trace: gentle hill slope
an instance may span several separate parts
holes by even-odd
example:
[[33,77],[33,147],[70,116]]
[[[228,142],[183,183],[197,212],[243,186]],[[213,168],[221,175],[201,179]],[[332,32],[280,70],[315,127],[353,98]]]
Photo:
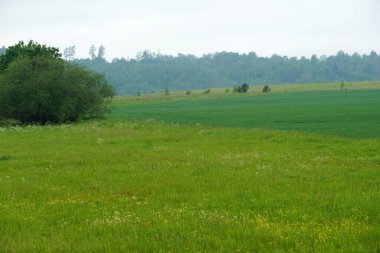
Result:
[[366,138],[373,137],[380,137],[380,89],[363,90],[339,90],[304,92],[294,92],[252,95],[232,95],[210,96],[208,100],[197,95],[198,99],[178,98],[173,101],[162,101],[155,97],[151,100],[147,99],[142,103],[133,103],[118,101],[112,111],[112,118],[137,119],[152,119],[175,123],[188,124],[201,124],[217,126],[263,128],[301,131]]

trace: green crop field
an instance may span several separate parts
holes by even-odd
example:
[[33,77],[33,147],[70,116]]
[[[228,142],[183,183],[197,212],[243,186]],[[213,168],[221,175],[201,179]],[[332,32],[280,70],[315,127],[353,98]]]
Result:
[[378,252],[380,247],[380,90],[375,85],[362,89],[306,91],[240,94],[180,95],[172,94],[168,96],[155,94],[132,99],[119,98],[115,101],[111,114],[107,119],[57,126],[0,127],[0,252],[306,252]]
[[273,129],[303,131],[325,134],[333,134],[345,136],[366,138],[373,137],[380,137],[380,89],[372,89],[370,90],[342,90],[286,93],[277,93],[253,96],[248,94],[219,97],[208,99],[161,101],[147,100],[147,103],[118,103],[112,111],[112,117],[126,119],[145,119],[150,118],[167,122],[187,124],[197,124],[217,126],[265,128]]

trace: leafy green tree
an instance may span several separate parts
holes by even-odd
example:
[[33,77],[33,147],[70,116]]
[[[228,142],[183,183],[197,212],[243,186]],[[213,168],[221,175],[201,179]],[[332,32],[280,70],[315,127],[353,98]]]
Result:
[[13,46],[8,47],[6,50],[5,54],[1,55],[0,60],[0,73],[5,70],[8,66],[20,56],[34,57],[37,56],[45,55],[50,56],[53,58],[60,59],[61,55],[58,48],[50,47],[48,47],[44,45],[39,44],[31,40],[26,44],[22,41]]
[[271,92],[271,87],[270,89],[269,85],[264,85],[263,89],[262,90],[263,93],[267,93]]
[[243,84],[234,87],[234,92],[241,93],[247,93],[248,89],[249,89],[249,85],[247,83],[243,83]]
[[[43,52],[39,54],[30,54],[30,50],[25,50],[26,54],[20,54],[9,63],[6,69],[1,72],[0,77],[0,121],[9,120],[16,120],[22,123],[40,123],[42,124],[51,123],[74,122],[81,119],[103,116],[106,110],[107,101],[111,99],[115,93],[113,87],[109,85],[104,76],[95,72],[88,70],[81,66],[70,63],[65,61],[53,54]],[[15,52],[8,49],[5,55],[0,56],[0,60],[9,59],[8,52]],[[30,45],[32,48],[38,44],[35,43]]]

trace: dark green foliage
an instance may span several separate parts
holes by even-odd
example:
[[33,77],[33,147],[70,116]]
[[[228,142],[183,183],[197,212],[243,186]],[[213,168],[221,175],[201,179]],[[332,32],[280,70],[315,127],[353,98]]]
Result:
[[271,87],[270,89],[269,85],[264,85],[263,89],[262,90],[263,93],[266,93],[271,92]]
[[[53,49],[33,43],[29,43],[26,47],[21,42],[15,46],[8,49],[5,55],[0,56],[1,62],[7,62],[12,59],[0,76],[0,121],[16,120],[22,123],[52,123],[73,122],[83,118],[99,117],[103,115],[105,111],[105,100],[113,97],[114,93],[114,89],[110,86],[102,75],[88,70],[78,65],[71,64],[59,58],[59,54]],[[19,53],[17,58],[15,52]],[[37,48],[37,52],[33,51]]]
[[11,160],[11,157],[8,155],[3,155],[1,156],[0,157],[0,161],[7,161]]
[[340,85],[340,89],[343,90],[344,88],[344,82],[341,82]]
[[243,84],[236,86],[233,88],[233,92],[240,93],[247,93],[248,89],[249,89],[249,85],[247,83],[243,83]]
[[191,91],[189,89],[187,92],[186,90],[186,95],[191,95]]
[[168,88],[166,88],[165,91],[165,95],[169,95],[170,93]]
[[39,44],[33,41],[29,41],[27,45],[22,41],[20,41],[20,42],[13,46],[11,46],[6,49],[6,53],[0,56],[0,73],[4,71],[8,66],[20,56],[24,56],[31,57],[40,56],[44,55],[53,57],[54,58],[58,59],[62,56],[61,55],[58,48],[50,47],[48,47],[44,45]]
[[255,53],[243,54],[223,52],[205,55],[201,57],[180,54],[176,56],[164,55],[144,52],[135,59],[113,59],[112,62],[99,61],[94,53],[94,60],[87,59],[75,60],[91,69],[105,74],[108,81],[115,85],[118,94],[134,94],[138,91],[148,92],[153,91],[161,91],[167,88],[171,90],[207,89],[215,87],[228,87],[234,84],[243,82],[259,84],[302,83],[310,83],[348,81],[380,80],[380,55],[374,52],[369,55],[363,55],[355,54],[351,55],[341,52],[333,56],[325,57],[298,58],[275,55],[268,57],[258,57]]
[[203,94],[210,94],[212,92],[210,91],[212,90],[208,89],[204,91]]

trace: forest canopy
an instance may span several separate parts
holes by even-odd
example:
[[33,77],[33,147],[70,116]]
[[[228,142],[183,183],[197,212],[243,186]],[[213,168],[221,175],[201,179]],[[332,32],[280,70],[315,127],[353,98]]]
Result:
[[[198,57],[191,55],[178,54],[177,56],[165,55],[144,51],[134,59],[117,58],[108,63],[103,57],[93,56],[89,59],[77,59],[73,61],[106,75],[107,80],[113,84],[119,94],[133,94],[140,92],[162,91],[166,89],[175,90],[185,90],[218,87],[231,87],[243,83],[251,85],[298,83],[307,83],[355,81],[380,80],[380,55],[373,51],[368,55],[362,55],[357,53],[350,55],[341,51],[332,56],[313,56],[309,58],[302,57],[300,58],[275,55],[268,57],[259,57],[253,52],[246,54],[223,52],[208,54]],[[102,52],[104,57],[104,46]]]

